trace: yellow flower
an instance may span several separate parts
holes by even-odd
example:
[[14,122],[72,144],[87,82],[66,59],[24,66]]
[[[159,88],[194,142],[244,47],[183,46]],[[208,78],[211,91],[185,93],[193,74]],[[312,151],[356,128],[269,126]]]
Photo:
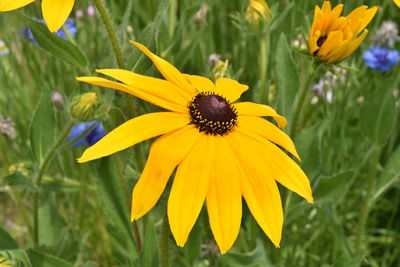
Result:
[[355,9],[346,17],[340,16],[343,8],[343,4],[339,4],[333,9],[331,9],[331,5],[329,1],[325,1],[322,7],[315,6],[314,20],[310,31],[308,44],[310,53],[317,57],[321,61],[332,63],[342,61],[354,52],[365,38],[368,32],[365,28],[373,18],[378,9],[376,6],[368,9],[368,6],[361,6]]
[[399,7],[400,7],[400,0],[393,0],[394,3]]
[[[41,7],[42,5],[42,11],[43,17],[48,27],[51,32],[57,32],[65,22],[71,12],[74,5],[75,0],[42,0]],[[14,10],[27,5],[35,1],[36,0],[0,0],[0,11],[9,11]]]
[[211,228],[221,252],[225,253],[233,244],[239,232],[242,214],[242,195],[251,212],[260,226],[275,245],[279,248],[283,221],[281,201],[276,181],[303,197],[309,202],[313,202],[312,192],[307,177],[297,164],[276,145],[278,145],[299,159],[294,145],[289,136],[272,123],[261,117],[266,116],[273,117],[280,128],[286,126],[286,119],[278,114],[269,106],[248,102],[234,103],[249,87],[227,78],[220,78],[214,83],[205,77],[183,74],[171,64],[154,54],[141,44],[131,42],[151,59],[166,80],[140,75],[123,69],[102,69],[96,71],[121,82],[95,77],[78,77],[79,81],[112,88],[128,93],[154,104],[169,111],[146,114],[129,120],[112,131],[97,143],[86,150],[77,161],[81,163],[110,155],[150,138],[162,135],[152,144],[147,162],[141,176],[133,190],[132,201],[131,220],[137,220],[153,208],[163,192],[173,170],[177,168],[168,202],[168,215],[171,231],[178,245],[184,245],[205,201],[207,206]]
[[271,15],[270,12],[268,5],[265,0],[250,0],[247,8],[245,17],[248,22],[258,24],[260,19],[260,18],[265,19],[269,19]]

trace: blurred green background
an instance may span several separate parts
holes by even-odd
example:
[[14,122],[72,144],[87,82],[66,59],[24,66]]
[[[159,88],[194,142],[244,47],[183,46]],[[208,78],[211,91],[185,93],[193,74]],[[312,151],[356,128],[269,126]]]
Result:
[[[77,1],[72,14],[78,30],[74,40],[76,47],[70,40],[51,46],[35,45],[24,36],[23,29],[35,23],[30,17],[41,18],[39,2],[19,10],[0,14],[0,35],[10,52],[0,56],[0,120],[12,119],[16,135],[0,135],[0,260],[2,256],[13,266],[156,266],[160,264],[161,229],[169,186],[157,206],[134,226],[129,221],[130,193],[143,168],[151,140],[103,159],[81,165],[75,161],[85,148],[73,146],[71,142],[64,142],[44,172],[41,188],[35,187],[33,181],[43,162],[43,153],[49,150],[71,121],[70,108],[74,98],[83,93],[94,91],[98,94],[99,107],[94,118],[103,122],[107,132],[134,116],[157,110],[154,106],[125,94],[76,82],[75,76],[94,75],[98,68],[118,68],[107,33],[97,12],[91,17],[85,13],[91,1]],[[400,21],[400,10],[390,1],[346,1],[344,15],[362,4],[382,6],[368,28],[370,33],[359,49],[332,74],[327,68],[319,68],[312,83],[316,85],[321,77],[332,77],[327,87],[333,96],[332,101],[309,90],[301,118],[301,128],[294,141],[302,159],[301,166],[311,181],[315,202],[311,204],[280,186],[285,217],[281,248],[275,248],[258,226],[245,205],[240,234],[233,248],[226,255],[220,255],[209,228],[207,214],[203,210],[184,248],[177,247],[171,236],[168,246],[170,266],[400,266],[400,155],[399,92],[400,70],[398,66],[385,73],[370,69],[363,62],[362,53],[373,45],[373,36],[384,20]],[[254,26],[245,20],[247,1],[149,0],[145,1],[107,0],[107,4],[121,45],[127,69],[154,77],[162,77],[149,60],[130,44],[129,40],[139,41],[186,73],[201,75],[215,78],[216,72],[209,60],[210,55],[218,54],[221,61],[229,61],[225,75],[251,87],[241,99],[271,105],[290,121],[296,94],[305,81],[312,64],[311,58],[300,51],[312,23],[314,6],[323,1],[269,1],[272,16],[270,21]],[[41,189],[39,204],[39,245],[34,245],[32,219],[33,197]],[[63,102],[51,101],[55,91],[62,95]],[[79,9],[85,14],[81,19],[75,15]],[[72,61],[59,51],[68,52]]]

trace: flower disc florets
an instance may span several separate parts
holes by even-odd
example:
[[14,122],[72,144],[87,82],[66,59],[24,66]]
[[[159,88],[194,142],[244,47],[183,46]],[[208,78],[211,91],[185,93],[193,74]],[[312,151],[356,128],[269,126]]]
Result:
[[234,106],[225,98],[213,92],[201,92],[196,95],[191,102],[189,102],[188,106],[191,117],[191,122],[196,125],[200,132],[204,132],[211,135],[223,135],[231,131],[237,124],[237,112]]

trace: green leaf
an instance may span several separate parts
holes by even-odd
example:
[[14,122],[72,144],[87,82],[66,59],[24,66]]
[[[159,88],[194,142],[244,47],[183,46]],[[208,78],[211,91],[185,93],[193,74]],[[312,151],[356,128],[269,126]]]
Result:
[[201,254],[202,236],[202,228],[199,222],[197,222],[193,228],[191,232],[187,243],[184,248],[186,251],[186,255],[191,266],[194,266],[196,258]]
[[41,47],[50,53],[54,56],[59,58],[71,64],[81,67],[87,67],[88,63],[87,59],[78,47],[70,42],[50,32],[42,23],[32,19],[28,19],[29,21],[30,28],[35,39],[39,45]]
[[116,231],[123,235],[130,255],[132,260],[137,258],[138,256],[136,252],[131,222],[129,220],[128,216],[129,212],[123,198],[122,192],[114,166],[108,158],[99,159],[97,170],[98,170],[95,181],[97,186],[98,194],[103,205],[105,212],[109,217],[111,222],[115,227]]
[[66,261],[54,256],[34,249],[31,249],[27,251],[27,253],[31,261],[33,266],[48,267],[70,267],[74,266],[70,263]]
[[144,244],[143,247],[142,265],[141,266],[149,267],[153,266],[155,267],[159,266],[159,255],[158,251],[159,245],[157,239],[156,232],[156,228],[154,223],[151,217],[148,217],[148,221],[146,225],[146,230],[143,239]]
[[328,177],[322,177],[318,182],[317,187],[313,190],[316,203],[322,203],[337,202],[341,197],[345,195],[353,179],[354,172],[350,170],[351,171],[346,171],[336,175]]
[[40,202],[39,211],[40,224],[39,225],[39,237],[41,245],[45,245],[49,246],[53,245],[61,239],[62,229],[66,227],[67,225],[64,218],[60,215],[57,209],[52,200],[51,194],[42,195],[42,198]]
[[34,157],[39,164],[42,163],[43,159],[54,143],[55,137],[56,122],[50,94],[46,90],[42,90],[42,93],[40,99],[33,116],[30,127],[30,138],[31,146],[33,153]]
[[35,189],[34,187],[31,179],[29,179],[19,172],[17,171],[9,175],[8,175],[4,178],[6,183],[11,186],[16,187],[17,187],[20,189],[27,189],[31,191],[34,191]]
[[265,252],[262,245],[259,243],[253,251],[246,253],[228,253],[220,256],[217,258],[228,266],[233,267],[240,267],[244,266],[249,267],[257,267],[262,266],[267,267],[272,265],[267,259]]
[[284,33],[281,33],[278,41],[275,62],[276,60],[276,71],[278,86],[277,100],[278,102],[277,110],[290,121],[293,106],[299,86],[299,75],[297,71],[296,65],[292,55],[292,51],[288,44],[288,41]]
[[302,130],[296,138],[295,142],[297,150],[302,160],[301,164],[301,168],[304,170],[308,177],[312,180],[321,170],[321,153],[319,145],[319,139],[320,141],[319,134],[320,124],[316,124]]
[[26,252],[27,251],[25,251],[21,249],[17,249],[15,250],[9,250],[3,253],[7,254],[6,255],[6,258],[11,260],[13,262],[19,263],[14,266],[32,267],[32,264]]
[[395,182],[400,181],[400,145],[393,153],[384,167],[384,168],[380,176],[379,176],[373,197],[372,196],[373,201],[377,200],[388,188],[395,183]]
[[4,228],[0,227],[0,251],[3,250],[9,250],[18,249],[18,245],[16,241],[10,236],[8,232],[3,229]]
[[395,100],[392,94],[393,82],[390,80],[386,80],[388,81],[382,83],[382,88],[379,88],[373,95],[367,96],[363,105],[361,108],[361,118],[360,116],[361,123],[361,129],[364,135],[377,145],[383,145],[392,133],[395,125],[397,115],[397,111],[396,107]]

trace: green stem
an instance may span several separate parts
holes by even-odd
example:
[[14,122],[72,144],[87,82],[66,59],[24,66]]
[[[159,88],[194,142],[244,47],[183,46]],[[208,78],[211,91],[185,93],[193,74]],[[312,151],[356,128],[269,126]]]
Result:
[[261,37],[260,46],[260,52],[259,50],[260,56],[260,83],[259,90],[260,90],[259,94],[260,100],[259,98],[260,103],[268,103],[268,88],[265,88],[266,84],[267,68],[268,61],[267,50],[267,35]]
[[[121,164],[120,158],[119,157],[116,161],[116,166],[118,174],[119,182],[122,188],[126,204],[127,205],[129,206],[130,198],[129,192],[128,189],[128,185],[124,177],[124,175]],[[141,251],[142,250],[141,239],[137,224],[137,221],[135,220],[132,225],[135,242],[137,251]]]
[[294,139],[298,133],[299,127],[299,122],[301,115],[302,110],[304,105],[307,98],[306,97],[309,91],[309,89],[313,80],[316,70],[313,68],[309,74],[306,80],[298,93],[296,105],[292,116],[292,121],[290,133],[290,138]]
[[105,4],[104,0],[94,0],[96,6],[102,19],[107,31],[110,41],[111,41],[113,50],[118,64],[119,68],[124,69],[125,69],[125,66],[121,50],[112,22],[111,22],[109,14],[105,6]]
[[162,226],[161,245],[161,266],[164,267],[168,267],[169,265],[168,253],[169,245],[169,225],[168,218],[167,209],[165,209],[165,213]]
[[169,36],[171,39],[174,33],[176,18],[176,12],[177,0],[170,0],[169,15],[169,26],[168,30]]
[[46,155],[43,161],[40,166],[37,174],[35,178],[34,183],[36,190],[33,197],[33,241],[35,245],[39,245],[39,215],[38,217],[39,209],[39,204],[38,206],[40,195],[40,189],[43,176],[47,166],[50,162],[67,137],[70,131],[74,124],[71,120],[57,141]]
[[68,40],[75,45],[76,45],[76,43],[74,39],[70,33],[68,29],[65,25],[65,23],[62,27],[62,29],[66,35]]
[[[362,253],[361,245],[363,240],[363,234],[367,223],[372,201],[372,195],[374,187],[376,182],[378,169],[377,166],[379,162],[380,154],[380,149],[375,146],[372,156],[370,167],[369,174],[367,178],[367,191],[364,199],[362,208],[360,213],[359,222],[357,228],[355,246],[355,256],[360,257]],[[366,239],[364,245],[366,249],[368,246]]]

